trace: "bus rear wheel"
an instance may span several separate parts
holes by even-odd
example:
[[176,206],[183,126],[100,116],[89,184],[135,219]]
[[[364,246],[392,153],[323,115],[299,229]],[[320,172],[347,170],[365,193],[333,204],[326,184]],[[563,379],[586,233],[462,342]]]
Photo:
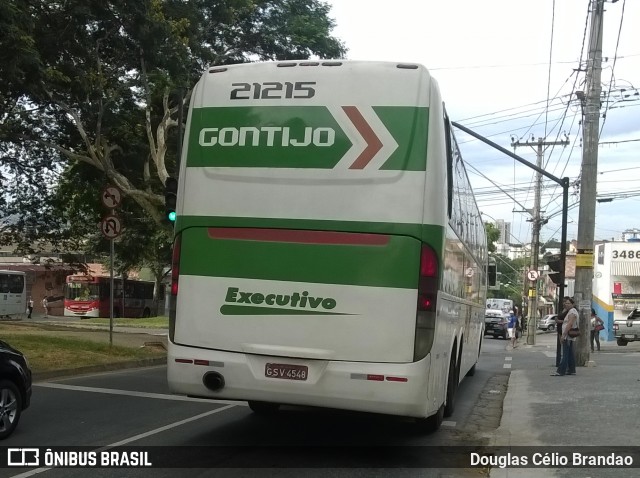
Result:
[[435,414],[425,418],[416,418],[415,421],[416,426],[419,432],[432,433],[438,430],[443,422],[445,407],[443,403]]
[[452,415],[455,409],[455,399],[458,386],[457,381],[458,376],[456,363],[454,355],[452,351],[450,362],[447,384],[446,399],[446,403],[444,409],[444,416],[448,417]]
[[255,413],[259,415],[273,415],[277,413],[281,405],[277,403],[264,402],[258,401],[249,401],[248,404],[250,409]]

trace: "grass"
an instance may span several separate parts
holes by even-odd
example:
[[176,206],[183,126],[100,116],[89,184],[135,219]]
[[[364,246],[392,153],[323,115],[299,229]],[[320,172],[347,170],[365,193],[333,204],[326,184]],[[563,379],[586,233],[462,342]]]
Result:
[[[145,328],[161,328],[168,329],[168,317],[164,316],[158,316],[160,317],[140,318],[114,318],[114,326]],[[92,319],[84,319],[79,323],[82,325],[91,325],[109,327],[110,318],[94,318]]]
[[73,337],[74,332],[46,330],[31,326],[18,326],[11,324],[0,324],[0,338],[22,352],[28,358],[32,371],[36,373],[90,366],[101,365],[147,358],[153,358],[166,356],[166,352],[162,348],[149,347],[108,345],[108,335],[100,331],[93,334],[105,335],[97,341],[84,338],[80,335]]

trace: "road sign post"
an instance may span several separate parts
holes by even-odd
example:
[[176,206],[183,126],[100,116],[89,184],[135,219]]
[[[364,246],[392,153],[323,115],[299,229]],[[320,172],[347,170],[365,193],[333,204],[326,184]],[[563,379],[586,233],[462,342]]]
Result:
[[122,224],[119,217],[114,213],[114,209],[118,207],[122,200],[122,193],[117,187],[109,185],[101,191],[101,203],[110,210],[109,214],[103,217],[99,224],[99,228],[104,237],[110,240],[110,312],[109,341],[111,347],[113,344],[114,292],[114,239],[119,236],[122,231]]

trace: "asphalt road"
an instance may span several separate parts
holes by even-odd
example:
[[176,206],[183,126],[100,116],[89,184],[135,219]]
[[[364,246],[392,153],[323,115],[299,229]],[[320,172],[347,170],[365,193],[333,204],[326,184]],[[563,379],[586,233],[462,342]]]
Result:
[[[189,469],[188,476],[300,476],[299,466],[307,468],[303,476],[460,476],[463,470],[428,470],[402,467],[420,447],[429,446],[486,444],[486,435],[498,426],[509,370],[504,368],[507,341],[486,337],[475,376],[464,378],[457,396],[456,410],[437,433],[425,435],[417,432],[411,421],[398,418],[358,413],[295,407],[285,407],[275,418],[258,417],[242,402],[223,403],[170,395],[166,382],[166,367],[162,366],[69,378],[35,384],[31,406],[25,413],[16,432],[1,445],[15,447],[55,447],[86,446],[92,449],[114,446],[216,447],[208,451],[227,450],[221,447],[258,447],[259,453],[234,455],[233,465],[223,460],[224,468]],[[47,477],[87,476],[87,469],[0,469],[0,478],[42,474]],[[151,470],[93,469],[90,476],[182,476],[178,469],[155,469]],[[400,450],[399,454],[383,462],[386,468],[368,468],[381,466],[374,453],[378,446],[380,450]],[[264,456],[264,446],[280,446],[280,456]],[[344,447],[360,447],[360,453],[349,453],[345,456]],[[309,450],[323,450],[321,455],[308,455]],[[478,470],[469,471],[469,476],[478,476]],[[286,462],[290,453],[292,466]]]

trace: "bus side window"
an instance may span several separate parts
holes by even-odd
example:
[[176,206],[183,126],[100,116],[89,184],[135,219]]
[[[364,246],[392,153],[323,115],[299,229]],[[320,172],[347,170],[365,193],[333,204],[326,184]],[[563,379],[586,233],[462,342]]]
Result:
[[451,126],[446,110],[444,114],[445,134],[447,162],[447,214],[449,219],[452,219],[453,197],[453,161],[451,137]]

